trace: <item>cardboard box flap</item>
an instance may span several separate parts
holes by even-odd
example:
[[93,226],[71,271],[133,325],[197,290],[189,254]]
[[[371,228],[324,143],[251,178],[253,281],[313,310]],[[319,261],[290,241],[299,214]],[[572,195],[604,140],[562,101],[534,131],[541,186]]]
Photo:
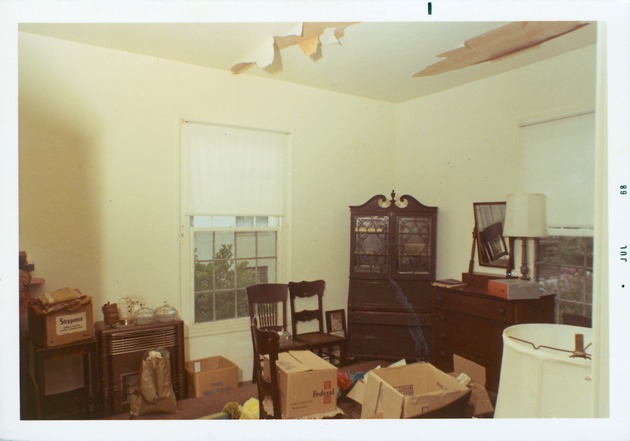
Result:
[[454,373],[451,375],[456,376],[463,373],[471,378],[471,383],[467,386],[471,388],[471,396],[469,402],[473,407],[473,415],[476,416],[490,413],[494,411],[493,404],[485,387],[486,381],[486,369],[482,366],[456,354],[453,354]]
[[464,358],[456,354],[453,354],[454,371],[458,374],[463,373],[467,374],[472,380],[473,382],[485,387],[486,383],[486,371],[485,367]]
[[303,350],[301,351],[290,351],[287,353],[280,353],[283,354],[288,354],[288,357],[279,357],[278,365],[282,366],[285,362],[287,365],[287,372],[300,372],[325,369],[335,369],[335,367],[312,352],[307,350]]
[[380,380],[372,371],[367,374],[368,382],[371,377],[374,387],[366,388],[362,406],[361,418],[373,418],[377,416],[380,418],[395,419],[401,418],[401,412],[403,405],[403,396],[388,384]]

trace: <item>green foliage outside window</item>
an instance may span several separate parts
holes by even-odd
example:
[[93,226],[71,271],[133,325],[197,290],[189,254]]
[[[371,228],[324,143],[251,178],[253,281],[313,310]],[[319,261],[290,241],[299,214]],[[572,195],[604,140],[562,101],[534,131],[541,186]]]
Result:
[[589,237],[562,237],[558,236],[541,239],[538,245],[538,254],[537,270],[538,280],[542,289],[547,293],[556,295],[556,323],[562,323],[563,314],[574,314],[590,318],[592,313],[593,255],[593,239]]
[[215,254],[211,261],[202,261],[195,252],[194,273],[195,307],[195,323],[245,317],[249,316],[246,291],[246,287],[256,283],[256,272],[246,260],[237,261],[233,256],[233,244],[223,244]]

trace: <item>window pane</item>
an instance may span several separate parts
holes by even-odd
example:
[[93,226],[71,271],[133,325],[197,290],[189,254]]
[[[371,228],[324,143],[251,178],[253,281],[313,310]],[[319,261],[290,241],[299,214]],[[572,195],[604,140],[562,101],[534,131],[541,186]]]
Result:
[[216,298],[216,320],[221,320],[235,318],[236,316],[236,291],[226,291],[224,292],[219,292],[215,294]]
[[194,244],[195,258],[196,260],[207,261],[213,259],[213,232],[206,232],[198,231],[194,233]]
[[222,289],[233,288],[235,285],[235,275],[234,260],[227,260],[225,261],[216,261],[214,269],[214,289]]
[[260,259],[258,262],[257,273],[258,279],[258,283],[276,283],[276,270],[276,259]]
[[212,225],[215,227],[232,227],[236,226],[236,218],[233,216],[213,216],[212,219]]
[[215,232],[215,238],[214,259],[232,259],[234,256],[234,233],[230,232]]
[[236,266],[237,264],[237,277],[236,286],[242,288],[252,285],[256,283],[256,275],[255,260],[247,261],[249,260],[238,260]]
[[236,234],[236,258],[242,259],[243,258],[250,258],[256,256],[256,232],[241,232]]
[[268,217],[258,216],[260,217],[256,217],[256,226],[262,227],[266,227],[269,226],[269,217]]
[[214,262],[205,262],[195,261],[194,276],[194,288],[195,292],[208,291],[213,289],[213,272]]
[[237,292],[237,317],[249,317],[249,310],[247,294],[245,289],[239,289]]
[[210,216],[193,216],[192,219],[192,226],[195,227],[211,227],[212,225],[212,217]]
[[252,216],[237,216],[236,219],[236,226],[239,227],[250,227],[254,226],[254,217]]
[[258,232],[258,257],[265,257],[276,256],[276,231],[271,231],[269,232]]
[[195,293],[195,322],[197,323],[211,321],[214,319],[213,314],[214,316],[213,294],[209,293]]

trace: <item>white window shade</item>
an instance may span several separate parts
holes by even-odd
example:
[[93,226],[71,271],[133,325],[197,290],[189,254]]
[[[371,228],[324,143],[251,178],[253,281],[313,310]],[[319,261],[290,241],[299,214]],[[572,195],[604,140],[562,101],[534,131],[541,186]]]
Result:
[[203,123],[183,122],[183,130],[184,156],[186,177],[184,181],[184,208],[187,215],[264,215],[283,216],[285,208],[285,162],[287,139],[287,134],[277,132],[222,126]]
[[523,147],[521,165],[521,181],[520,190],[524,192],[545,194],[547,198],[547,225],[551,235],[578,235],[591,234],[594,223],[594,197],[595,127],[594,116],[592,112],[569,117],[522,125]]

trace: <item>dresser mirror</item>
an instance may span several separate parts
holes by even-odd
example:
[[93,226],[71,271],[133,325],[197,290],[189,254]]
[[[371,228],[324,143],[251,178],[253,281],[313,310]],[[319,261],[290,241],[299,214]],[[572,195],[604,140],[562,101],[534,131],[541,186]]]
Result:
[[475,228],[473,234],[473,252],[474,254],[475,241],[479,265],[493,267],[507,268],[509,261],[509,253],[508,242],[503,235],[503,227],[505,219],[506,207],[506,202],[478,202],[473,204],[474,212]]

